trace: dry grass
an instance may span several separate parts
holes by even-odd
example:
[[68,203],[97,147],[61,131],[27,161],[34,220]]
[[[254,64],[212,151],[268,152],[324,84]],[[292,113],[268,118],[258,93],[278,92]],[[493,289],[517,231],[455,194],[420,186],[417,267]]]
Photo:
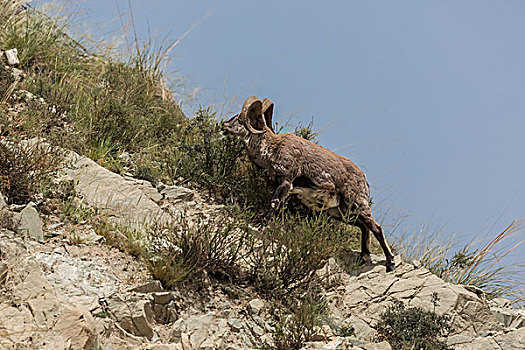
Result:
[[[519,304],[525,300],[525,290],[523,289],[525,272],[525,265],[521,263],[508,264],[508,257],[525,242],[523,239],[516,243],[516,237],[525,235],[525,218],[513,222],[492,238],[483,241],[479,244],[470,243],[460,248],[455,239],[445,234],[442,227],[431,228],[430,226],[422,226],[418,232],[406,233],[396,237],[393,242],[397,252],[407,261],[418,260],[427,268],[442,279],[455,284],[472,285],[481,288],[491,297],[496,297],[500,296],[507,297]],[[449,238],[443,241],[444,236]]]

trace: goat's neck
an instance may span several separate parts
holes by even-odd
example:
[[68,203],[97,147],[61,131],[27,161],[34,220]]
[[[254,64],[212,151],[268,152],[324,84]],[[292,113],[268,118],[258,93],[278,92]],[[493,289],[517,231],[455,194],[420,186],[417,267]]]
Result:
[[268,169],[270,169],[272,164],[271,160],[270,143],[268,132],[264,134],[258,134],[260,135],[252,134],[245,138],[244,140],[247,150],[247,152],[251,160],[261,167]]

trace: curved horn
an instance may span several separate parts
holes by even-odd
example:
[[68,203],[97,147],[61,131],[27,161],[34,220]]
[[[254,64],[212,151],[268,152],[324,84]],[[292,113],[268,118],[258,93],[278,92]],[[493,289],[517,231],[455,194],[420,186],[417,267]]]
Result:
[[239,120],[251,133],[256,134],[261,134],[266,132],[266,130],[257,130],[251,125],[255,120],[261,116],[262,112],[262,102],[256,96],[252,96],[247,98],[244,103],[240,114],[239,115]]
[[263,100],[262,98],[262,112],[264,116],[264,120],[266,124],[267,127],[273,132],[274,132],[272,124],[273,111],[274,107],[274,103],[270,100],[268,98],[264,98]]

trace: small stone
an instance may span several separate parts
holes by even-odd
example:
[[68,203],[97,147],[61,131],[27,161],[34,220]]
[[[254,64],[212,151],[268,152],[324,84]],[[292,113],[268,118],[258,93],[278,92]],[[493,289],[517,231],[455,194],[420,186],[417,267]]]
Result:
[[41,220],[33,202],[30,202],[20,213],[21,217],[20,222],[17,228],[17,232],[24,234],[33,239],[39,242],[44,242]]
[[20,64],[20,62],[18,56],[18,50],[15,48],[13,48],[13,49],[5,51],[4,53],[6,57],[8,65],[12,66]]
[[12,76],[14,77],[15,81],[22,81],[25,76],[24,72],[22,70],[13,67],[11,70],[12,72]]
[[182,334],[186,332],[186,327],[184,319],[180,318],[181,319],[176,320],[173,325],[170,332],[170,341],[175,342],[180,342],[181,340]]
[[195,195],[194,191],[191,190],[184,187],[176,186],[167,186],[161,190],[160,193],[165,199],[172,201],[189,201],[193,199]]
[[166,304],[170,303],[173,299],[173,295],[169,292],[155,292],[153,295],[154,300],[154,304],[166,305]]
[[247,308],[250,315],[259,315],[263,309],[265,305],[264,301],[260,299],[252,299],[248,304]]
[[495,307],[490,309],[492,313],[498,322],[500,322],[505,327],[509,327],[512,323],[516,317],[516,313],[511,309],[508,309],[498,308]]
[[128,152],[124,151],[116,157],[122,161],[127,162],[131,161],[131,156]]
[[326,338],[321,329],[319,326],[314,326],[313,331],[314,332],[310,339],[312,341],[325,341],[326,339]]
[[251,324],[251,329],[254,334],[259,337],[265,334],[265,331],[259,326],[255,324],[253,324],[252,326]]
[[321,328],[322,332],[323,332],[327,339],[331,339],[334,335],[334,334],[330,326],[328,325],[322,325]]
[[238,319],[233,319],[233,318],[228,320],[228,324],[232,330],[239,332],[243,327],[243,323]]
[[140,286],[131,289],[132,292],[141,293],[150,293],[163,292],[164,290],[160,281],[156,280],[154,280]]

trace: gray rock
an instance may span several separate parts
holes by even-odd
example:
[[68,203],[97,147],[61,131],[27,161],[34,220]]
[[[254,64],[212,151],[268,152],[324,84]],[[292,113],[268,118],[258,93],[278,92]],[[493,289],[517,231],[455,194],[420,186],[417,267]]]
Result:
[[154,304],[159,304],[164,305],[170,303],[173,299],[173,295],[169,292],[157,292],[153,294],[154,302]]
[[250,328],[255,336],[260,337],[265,334],[265,331],[261,327],[256,324],[252,324],[251,323]]
[[254,299],[250,301],[247,306],[248,313],[253,316],[254,315],[260,315],[260,314],[263,310],[265,306],[265,302],[263,300],[259,299]]
[[189,201],[195,198],[195,192],[191,190],[184,187],[176,186],[165,186],[159,193],[167,200],[175,202],[184,201]]
[[488,303],[491,307],[508,308],[512,308],[512,304],[511,301],[505,298],[499,297],[500,298],[495,298],[488,301]]
[[20,64],[20,62],[18,56],[18,50],[15,48],[13,48],[13,49],[5,51],[4,53],[7,60],[8,65],[12,66]]
[[348,320],[349,324],[353,325],[355,334],[357,338],[365,340],[370,340],[374,338],[377,334],[377,332],[367,323],[361,319],[357,317],[352,315]]
[[65,162],[69,166],[64,171],[66,175],[74,180],[75,188],[76,192],[81,195],[86,204],[97,208],[104,214],[108,215],[108,219],[112,222],[139,230],[143,230],[144,227],[153,222],[158,224],[167,223],[169,220],[169,216],[137,186],[132,182],[127,180],[123,177],[104,168],[87,157],[82,156],[70,151]]
[[30,238],[40,242],[44,241],[41,221],[38,213],[35,207],[35,204],[31,202],[20,212],[20,221],[16,230],[19,233],[26,235]]
[[76,308],[71,308],[62,313],[53,329],[55,331],[59,333],[64,340],[64,343],[70,344],[70,349],[93,349],[97,343],[97,333],[95,327],[95,323],[89,311],[84,309]]
[[228,324],[233,331],[237,332],[243,329],[243,324],[241,320],[233,318],[232,318],[228,320]]
[[158,280],[154,280],[144,284],[131,289],[132,292],[141,293],[153,293],[164,292],[164,290],[160,281]]
[[496,341],[502,350],[521,349],[525,349],[525,327],[512,331],[506,334],[501,334],[494,337]]
[[154,336],[154,332],[151,325],[153,318],[153,314],[151,306],[151,297],[143,295],[143,299],[133,297],[125,298],[115,294],[106,299],[110,315],[125,331],[137,336],[145,337],[151,340]]
[[517,313],[514,310],[506,308],[492,307],[490,310],[498,322],[499,322],[505,327],[509,327],[517,317]]

